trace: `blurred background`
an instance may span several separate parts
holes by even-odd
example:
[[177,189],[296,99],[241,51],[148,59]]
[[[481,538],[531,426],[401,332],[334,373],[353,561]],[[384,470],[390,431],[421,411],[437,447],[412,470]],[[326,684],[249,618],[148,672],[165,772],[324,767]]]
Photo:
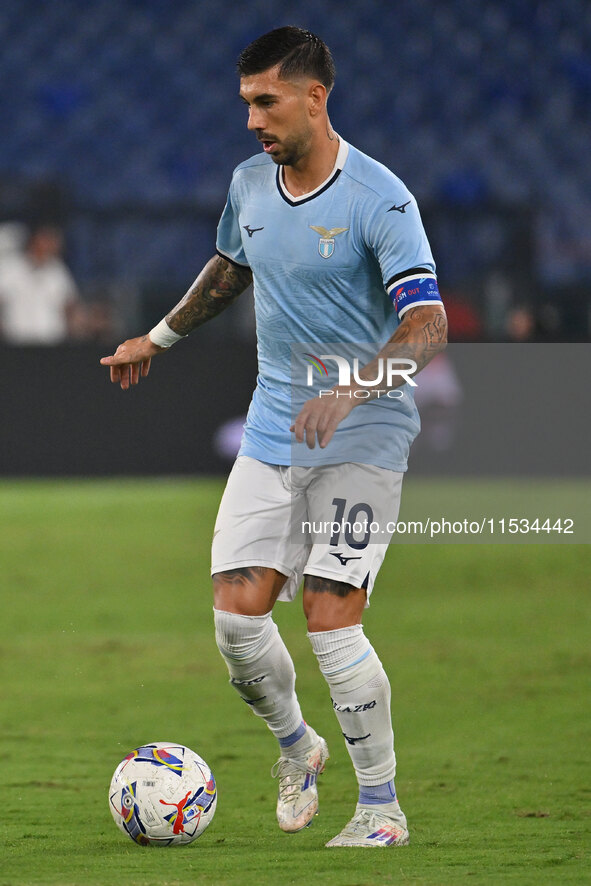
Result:
[[[91,400],[99,408],[98,385],[109,388],[94,359],[124,337],[139,334],[158,321],[180,297],[213,252],[216,227],[234,165],[257,151],[238,93],[235,59],[246,43],[273,27],[292,23],[315,31],[332,47],[338,78],[330,102],[332,124],[343,137],[391,168],[417,196],[434,253],[454,342],[588,342],[591,323],[591,5],[587,0],[366,0],[359,2],[256,0],[219,4],[205,0],[53,0],[4,0],[0,7],[0,366],[5,415],[16,413],[0,435],[3,472],[52,472],[60,458],[60,437],[52,442],[53,461],[39,451],[40,440]],[[198,390],[206,427],[195,429],[223,462],[236,430],[219,428],[244,409],[255,380],[253,306],[248,296],[196,335],[189,375],[217,367],[210,386],[228,369],[233,393],[217,387],[204,407],[208,383]],[[36,409],[48,412],[36,431],[37,450],[23,448],[19,415],[31,421]],[[69,409],[47,400],[67,377]],[[446,395],[456,405],[462,397],[452,376]],[[233,361],[220,360],[220,345],[232,340]],[[165,384],[162,400],[186,409]],[[85,467],[63,456],[73,472]],[[169,377],[178,392],[178,368]],[[45,309],[39,308],[41,291],[46,291]]]

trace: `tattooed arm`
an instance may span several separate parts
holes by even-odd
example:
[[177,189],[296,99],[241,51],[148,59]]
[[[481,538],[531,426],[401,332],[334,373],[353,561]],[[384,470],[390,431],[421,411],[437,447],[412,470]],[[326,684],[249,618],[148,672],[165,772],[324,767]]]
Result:
[[206,265],[184,297],[166,317],[166,321],[172,330],[180,335],[186,335],[196,328],[223,311],[241,294],[252,281],[250,268],[234,265],[220,256],[214,256]]
[[[236,266],[219,256],[214,256],[207,264],[183,298],[166,316],[166,322],[172,331],[183,337],[224,310],[245,290],[252,280],[250,268]],[[111,382],[119,383],[124,390],[138,383],[140,377],[146,377],[149,371],[152,357],[166,350],[153,343],[147,335],[128,340],[120,345],[112,356],[101,358],[101,364],[110,367]]]
[[[423,305],[408,309],[392,337],[371,362],[360,371],[359,376],[363,379],[375,378],[379,358],[387,358],[413,360],[417,365],[416,374],[439,352],[445,348],[447,343],[447,318],[442,305]],[[389,387],[394,388],[404,383],[404,378],[400,376],[398,381]]]
[[[378,374],[378,361],[390,359],[413,360],[417,367],[412,374],[416,374],[439,352],[447,345],[447,319],[442,304],[418,306],[407,310],[394,334],[372,361],[360,370],[359,379],[375,379]],[[314,448],[316,440],[322,449],[328,444],[340,422],[357,406],[378,395],[376,390],[356,383],[346,387],[337,385],[332,389],[335,396],[309,399],[304,405],[291,428],[298,442],[306,442],[309,448]],[[392,383],[380,385],[382,392],[401,386],[406,380],[402,374],[393,376]],[[408,364],[401,364],[401,369],[408,370]],[[357,393],[363,391],[363,398],[358,398]]]

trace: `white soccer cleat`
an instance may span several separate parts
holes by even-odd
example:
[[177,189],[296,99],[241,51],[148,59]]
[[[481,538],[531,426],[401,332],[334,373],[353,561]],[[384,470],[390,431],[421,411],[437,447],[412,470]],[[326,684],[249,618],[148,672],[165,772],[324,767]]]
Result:
[[294,833],[306,827],[318,810],[317,776],[322,772],[329,755],[327,744],[323,738],[318,737],[318,742],[305,760],[299,761],[281,756],[271,770],[272,777],[279,779],[279,787],[276,814],[280,829],[288,833]]
[[409,834],[405,817],[401,811],[399,817],[393,818],[379,811],[358,806],[356,813],[352,819],[338,835],[326,844],[327,847],[357,847],[364,848],[405,846],[409,844]]

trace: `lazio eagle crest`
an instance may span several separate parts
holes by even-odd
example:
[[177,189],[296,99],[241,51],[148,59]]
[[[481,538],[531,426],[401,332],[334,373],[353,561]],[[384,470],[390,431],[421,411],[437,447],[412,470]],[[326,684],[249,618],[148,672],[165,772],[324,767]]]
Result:
[[318,245],[319,254],[326,259],[330,258],[334,252],[335,246],[335,237],[339,234],[347,231],[349,228],[338,227],[327,229],[321,226],[310,225],[309,227],[320,235],[320,239]]

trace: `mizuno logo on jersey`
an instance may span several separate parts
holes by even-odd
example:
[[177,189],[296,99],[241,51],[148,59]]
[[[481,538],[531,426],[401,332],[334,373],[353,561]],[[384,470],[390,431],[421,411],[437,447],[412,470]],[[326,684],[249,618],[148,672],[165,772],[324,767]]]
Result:
[[400,212],[401,214],[405,214],[406,210],[405,207],[409,205],[411,201],[410,200],[405,203],[398,206],[395,204],[387,210],[387,212],[396,211]]
[[264,226],[262,227],[256,228],[252,228],[248,225],[243,226],[244,230],[248,233],[249,238],[252,238],[253,234],[259,231],[260,231],[264,230]]
[[318,245],[319,254],[326,259],[330,258],[334,252],[335,246],[335,237],[339,234],[343,233],[349,230],[348,228],[338,227],[327,229],[322,226],[309,225],[309,227],[320,235],[320,239]]

